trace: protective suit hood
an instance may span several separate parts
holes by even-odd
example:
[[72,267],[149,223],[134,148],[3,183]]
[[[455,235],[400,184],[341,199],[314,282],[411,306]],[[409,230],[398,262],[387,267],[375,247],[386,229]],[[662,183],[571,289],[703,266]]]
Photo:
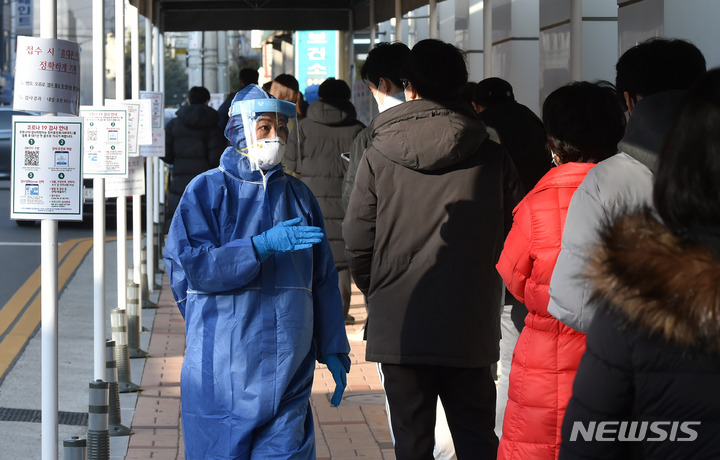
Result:
[[[232,100],[229,112],[230,117],[225,129],[225,137],[231,142],[231,146],[226,149],[221,159],[220,166],[223,170],[244,180],[265,182],[269,174],[256,174],[258,167],[258,159],[255,155],[253,149],[257,148],[254,127],[247,123],[253,123],[257,116],[266,112],[274,112],[278,116],[283,115],[288,118],[295,118],[295,105],[275,98],[255,84],[251,84],[239,91]],[[268,173],[282,168],[281,163],[275,166],[264,168]],[[247,135],[251,135],[252,139],[248,139]],[[247,147],[251,147],[250,152]]]
[[[232,117],[231,115],[225,128],[225,136],[230,142],[233,147],[239,150],[246,148],[246,141],[244,131],[242,117]],[[230,105],[230,109],[238,101],[258,99],[269,99],[273,97],[256,84],[251,84],[246,86],[236,93]]]

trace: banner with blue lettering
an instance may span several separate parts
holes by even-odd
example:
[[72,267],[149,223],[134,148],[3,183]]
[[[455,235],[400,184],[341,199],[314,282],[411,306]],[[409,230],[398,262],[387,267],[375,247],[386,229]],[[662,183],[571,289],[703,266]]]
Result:
[[295,61],[296,65],[295,76],[299,83],[299,89],[303,94],[308,86],[322,83],[326,78],[331,77],[337,78],[338,57],[337,53],[338,31],[326,30],[328,31],[297,31],[295,39]]

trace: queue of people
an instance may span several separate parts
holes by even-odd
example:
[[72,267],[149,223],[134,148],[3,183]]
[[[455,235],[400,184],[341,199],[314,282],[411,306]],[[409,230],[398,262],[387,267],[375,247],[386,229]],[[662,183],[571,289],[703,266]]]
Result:
[[340,405],[350,366],[348,337],[350,275],[366,300],[366,360],[376,362],[386,396],[389,423],[397,459],[720,458],[720,398],[720,311],[717,291],[720,265],[720,69],[706,71],[703,54],[687,40],[655,39],[638,44],[618,59],[616,82],[573,82],[552,92],[543,103],[541,119],[515,100],[511,84],[496,77],[470,85],[463,53],[451,44],[428,38],[410,48],[400,43],[376,45],[360,72],[381,112],[366,126],[357,120],[347,83],[330,78],[318,87],[318,98],[305,107],[294,77],[282,74],[265,89],[248,82],[232,99],[224,132],[228,143],[217,166],[200,173],[185,186],[169,227],[164,255],[173,294],[186,322],[187,346],[181,384],[186,459],[315,458],[314,431],[309,399],[316,361],[327,366],[337,384],[330,404]]

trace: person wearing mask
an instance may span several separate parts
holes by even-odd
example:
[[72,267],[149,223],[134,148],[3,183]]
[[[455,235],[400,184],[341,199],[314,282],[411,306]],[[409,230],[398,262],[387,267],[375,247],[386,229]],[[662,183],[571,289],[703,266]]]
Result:
[[165,156],[161,158],[165,163],[172,165],[168,190],[166,217],[163,232],[167,233],[174,212],[186,187],[195,176],[219,165],[220,157],[226,145],[226,141],[221,130],[217,125],[219,117],[218,112],[208,105],[210,100],[210,93],[205,87],[190,87],[187,98],[188,105],[184,105],[177,110],[176,117],[169,121],[165,129]]
[[315,444],[310,397],[316,360],[327,365],[337,385],[330,404],[340,404],[350,366],[348,341],[343,320],[337,273],[324,229],[322,213],[310,190],[300,181],[285,174],[280,163],[296,111],[294,104],[273,98],[255,85],[249,85],[235,95],[225,135],[233,144],[224,151],[219,167],[201,174],[190,183],[179,204],[166,241],[164,257],[172,293],[186,322],[186,350],[181,377],[182,419],[186,459],[231,458],[315,458]]
[[408,54],[401,75],[407,102],[376,116],[371,125],[372,139],[361,160],[343,226],[349,264],[356,284],[368,300],[366,360],[380,363],[395,443],[396,459],[432,460],[438,397],[442,401],[458,459],[495,459],[498,441],[494,431],[496,387],[489,368],[498,360],[499,323],[502,282],[494,267],[521,194],[516,171],[505,149],[489,140],[483,123],[478,120],[468,104],[458,100],[469,75],[463,53],[453,45],[429,38],[418,42]]
[[548,145],[555,167],[545,174],[514,210],[513,224],[496,267],[510,293],[527,307],[528,313],[513,353],[512,369],[509,378],[508,396],[498,454],[499,460],[519,458],[555,460],[559,451],[562,417],[571,393],[572,383],[585,346],[585,335],[561,323],[547,312],[549,280],[559,251],[565,213],[576,188],[595,164],[617,153],[617,144],[624,134],[625,117],[614,89],[608,84],[577,82],[562,87],[551,93],[544,102],[542,110]]
[[560,460],[621,458],[694,459],[720,459],[720,399],[716,396],[720,385],[720,183],[720,138],[717,133],[720,122],[720,69],[712,69],[702,76],[688,91],[671,126],[658,159],[652,201],[655,209],[627,209],[625,214],[602,226],[598,248],[592,253],[585,273],[598,305],[587,336],[587,348],[579,367],[563,423]]
[[[484,121],[491,138],[505,147],[513,160],[525,192],[532,190],[540,179],[550,170],[551,164],[546,147],[546,133],[542,122],[532,110],[516,101],[512,85],[507,81],[497,77],[491,77],[481,81],[475,86],[472,98],[472,104],[480,119]],[[498,437],[502,436],[503,415],[506,407],[510,372],[513,351],[520,333],[524,326],[528,309],[510,293],[506,292],[501,318],[500,367],[501,372],[498,381],[495,430]]]
[[[240,70],[239,74],[238,91],[250,84],[258,84],[259,72],[255,69],[246,67]],[[231,92],[217,110],[220,117],[219,126],[223,131],[227,124],[229,117],[229,109],[236,93],[237,92]]]
[[364,128],[363,124],[357,120],[355,106],[350,102],[351,90],[343,80],[328,78],[320,86],[318,92],[319,99],[309,106],[306,117],[299,122],[299,143],[290,145],[284,160],[288,170],[296,172],[317,198],[325,220],[325,226],[338,273],[345,320],[346,324],[354,324],[355,319],[349,313],[351,294],[351,276],[347,264],[341,227],[345,212],[342,203],[342,181],[348,164],[341,155],[348,152],[356,134]]
[[[405,97],[399,75],[400,67],[411,50],[402,42],[391,43],[383,42],[374,46],[370,51],[360,71],[361,78],[368,86],[377,104],[379,113],[405,102]],[[342,196],[344,209],[346,209],[353,187],[358,167],[364,151],[370,144],[372,132],[369,126],[358,133],[350,149],[348,166],[343,182]]]
[[561,249],[550,284],[550,300],[548,311],[563,323],[582,332],[588,332],[595,310],[588,281],[581,276],[593,247],[599,242],[599,231],[605,219],[612,219],[625,209],[649,205],[652,200],[653,175],[662,143],[672,124],[672,119],[685,90],[706,71],[705,58],[697,47],[687,41],[676,39],[654,38],[639,44],[623,53],[616,66],[616,88],[627,106],[629,117],[625,135],[619,144],[619,153],[601,163],[589,173],[575,194],[568,209]]
[[[402,64],[411,50],[403,43],[399,42],[391,43],[383,42],[374,46],[370,51],[361,69],[361,77],[368,86],[377,105],[380,114],[406,101],[399,75]],[[353,142],[350,151],[349,162],[343,182],[342,197],[345,211],[353,188],[358,166],[365,150],[369,146],[372,139],[372,129],[368,126],[358,133]],[[436,411],[437,418],[434,435],[435,441],[433,452],[435,460],[456,460],[455,451],[451,435],[448,427],[444,409],[439,398]],[[363,339],[367,338],[363,327]],[[382,381],[382,373],[378,365],[379,372]],[[394,440],[390,421],[391,435]],[[367,309],[367,299],[365,305]]]

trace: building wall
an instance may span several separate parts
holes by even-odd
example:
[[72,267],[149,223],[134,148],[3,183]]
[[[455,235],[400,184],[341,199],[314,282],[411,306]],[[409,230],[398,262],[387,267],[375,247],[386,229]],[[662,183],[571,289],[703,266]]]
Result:
[[[614,67],[618,57],[618,43],[617,6],[615,0],[582,0],[580,4],[581,8],[581,50],[580,79],[589,81],[604,80],[614,82]],[[571,81],[571,62],[570,55],[572,43],[571,30],[571,0],[539,0],[540,12],[540,68],[538,102],[540,106],[549,93]]]
[[708,69],[720,66],[720,49],[717,45],[720,41],[720,27],[718,27],[718,18],[720,18],[720,3],[716,0],[643,0],[638,2],[625,5],[623,1],[618,1],[618,21],[619,53],[621,54],[634,45],[651,37],[662,36],[670,38],[682,38],[695,44],[705,54]]
[[538,0],[492,0],[492,36],[493,42],[491,75],[505,79],[511,83],[517,100],[539,114],[539,102],[538,97],[540,68],[539,45],[539,7]]

